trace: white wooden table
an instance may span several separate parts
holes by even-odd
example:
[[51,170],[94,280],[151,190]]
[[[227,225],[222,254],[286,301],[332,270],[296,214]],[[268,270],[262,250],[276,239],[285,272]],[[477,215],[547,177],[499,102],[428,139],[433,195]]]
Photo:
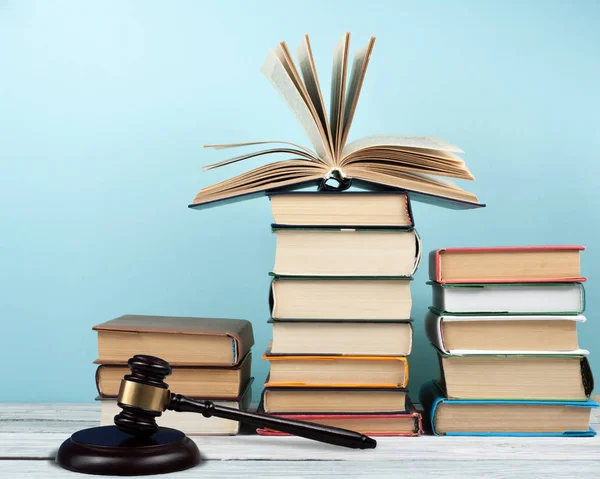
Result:
[[[447,479],[456,478],[579,478],[600,476],[600,438],[456,438],[423,436],[418,438],[378,438],[378,446],[375,450],[359,451],[330,446],[294,437],[262,437],[254,435],[241,435],[233,437],[194,437],[205,460],[198,468],[163,476],[170,478],[213,478],[274,477],[297,478],[317,476],[323,477],[420,478],[434,477]],[[92,478],[63,470],[53,463],[57,447],[76,430],[99,425],[99,408],[97,404],[61,404],[39,403],[28,404],[0,403],[0,477],[55,478]],[[594,423],[600,423],[600,415],[594,414]]]

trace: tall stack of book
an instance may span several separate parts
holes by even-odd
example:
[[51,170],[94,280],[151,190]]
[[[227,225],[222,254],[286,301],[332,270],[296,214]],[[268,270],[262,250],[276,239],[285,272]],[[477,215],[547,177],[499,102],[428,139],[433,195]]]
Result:
[[[200,210],[282,191],[318,187],[318,194],[306,195],[284,194],[271,196],[276,225],[277,253],[272,289],[274,338],[271,351],[264,356],[271,361],[271,374],[263,397],[264,409],[273,414],[313,414],[309,419],[355,428],[363,432],[400,433],[417,434],[420,420],[404,392],[408,372],[406,358],[412,344],[409,279],[418,265],[420,249],[407,198],[454,209],[483,208],[477,196],[446,179],[475,180],[461,155],[463,150],[437,137],[389,134],[372,135],[348,141],[375,43],[375,36],[351,55],[350,32],[346,32],[334,47],[328,105],[321,85],[310,39],[306,34],[296,49],[296,60],[283,40],[270,50],[261,70],[288,106],[310,140],[310,148],[284,140],[252,141],[204,145],[215,150],[245,151],[205,166],[205,172],[261,157],[268,162],[201,189],[188,207]],[[352,187],[373,192],[356,197],[344,191]]]
[[497,435],[590,436],[596,433],[589,427],[591,409],[598,406],[590,397],[593,387],[593,378],[587,358],[588,352],[579,348],[577,327],[587,319],[581,314],[585,306],[583,282],[580,271],[580,251],[585,248],[577,246],[546,246],[541,247],[473,248],[452,248],[433,251],[430,256],[430,277],[433,288],[433,305],[426,319],[426,334],[438,353],[442,375],[440,382],[430,382],[421,389],[420,398],[435,434],[450,435]]
[[[407,356],[411,353],[413,334],[410,316],[411,306],[410,282],[420,260],[420,240],[415,230],[408,195],[396,192],[282,192],[269,195],[275,223],[271,226],[277,239],[270,298],[273,341],[264,356],[270,363],[270,373],[265,384],[260,409],[271,414],[356,430],[371,435],[418,435],[421,429],[421,418],[414,408],[407,393],[408,369]],[[280,434],[271,431],[259,430],[260,434]]]
[[[252,325],[247,320],[125,315],[93,327],[98,333],[98,354],[96,380],[99,395],[97,399],[101,401],[101,425],[113,424],[113,417],[121,411],[116,402],[121,380],[129,371],[127,360],[136,354],[149,354],[167,360],[174,371],[166,380],[172,391],[197,399],[209,399],[220,405],[247,410],[251,400],[251,348],[254,343]],[[159,426],[176,428],[189,435],[236,435],[239,430],[239,422],[214,417],[206,418],[197,414],[186,414],[166,411],[156,420]]]

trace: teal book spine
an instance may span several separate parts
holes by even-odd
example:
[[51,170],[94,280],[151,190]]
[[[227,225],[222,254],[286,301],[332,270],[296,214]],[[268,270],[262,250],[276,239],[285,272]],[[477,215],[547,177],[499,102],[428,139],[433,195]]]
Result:
[[436,381],[431,381],[424,384],[421,389],[419,395],[419,399],[424,411],[424,415],[425,423],[434,435],[459,436],[493,436],[516,437],[588,437],[595,436],[596,432],[590,427],[584,430],[578,430],[558,432],[552,432],[492,431],[484,432],[460,431],[456,431],[441,433],[436,429],[436,418],[437,410],[440,404],[469,405],[486,404],[519,405],[554,406],[559,405],[571,407],[586,408],[596,408],[600,405],[591,399],[584,402],[568,401],[511,400],[471,400],[449,399],[445,396],[443,390]]

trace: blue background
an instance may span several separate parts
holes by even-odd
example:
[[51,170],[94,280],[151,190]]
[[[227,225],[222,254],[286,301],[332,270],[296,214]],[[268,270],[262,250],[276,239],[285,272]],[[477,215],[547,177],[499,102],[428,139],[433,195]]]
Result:
[[[259,385],[268,369],[260,357],[269,340],[267,293],[274,252],[269,201],[265,198],[198,213],[186,207],[200,188],[253,166],[240,165],[212,173],[201,173],[200,166],[225,158],[227,153],[201,149],[204,143],[268,139],[282,139],[309,145],[299,125],[259,70],[269,48],[284,39],[294,50],[304,33],[310,33],[323,85],[328,85],[332,47],[346,30],[353,31],[352,51],[364,45],[371,34],[378,37],[350,138],[385,132],[435,135],[461,147],[477,181],[464,185],[489,205],[478,211],[451,211],[415,203],[413,213],[426,250],[453,246],[583,244],[582,268],[588,278],[588,323],[580,328],[581,346],[590,349],[592,367],[600,371],[600,333],[597,271],[600,267],[598,210],[600,126],[598,1],[526,2],[277,1],[163,2],[154,1],[48,2],[0,1],[0,272],[0,358],[3,366],[0,401],[90,401],[95,397],[94,376],[97,340],[91,326],[125,313],[235,317],[252,319],[255,330],[254,374]],[[423,381],[437,375],[436,358],[423,336],[422,319],[430,300],[425,260],[413,285],[416,336],[409,384],[414,393]]]

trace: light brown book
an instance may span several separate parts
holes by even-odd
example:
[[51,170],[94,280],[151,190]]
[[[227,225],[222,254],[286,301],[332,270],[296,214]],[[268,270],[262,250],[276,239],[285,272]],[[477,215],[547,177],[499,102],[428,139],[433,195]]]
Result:
[[513,355],[481,355],[449,356],[440,354],[441,368],[443,375],[443,385],[448,398],[465,399],[547,400],[586,401],[593,388],[593,379],[587,359],[583,356],[559,355],[555,356]]
[[[156,420],[157,424],[162,427],[178,429],[190,436],[199,435],[237,435],[241,427],[239,422],[213,416],[208,418],[200,414],[183,413],[170,410],[166,410]],[[250,378],[241,394],[235,398],[193,397],[198,400],[211,400],[217,405],[240,410],[247,410],[251,407],[252,389],[253,378]],[[115,398],[106,398],[98,397],[101,412],[100,419],[100,426],[114,425],[114,416],[122,411]]]
[[272,282],[270,299],[271,315],[274,319],[291,320],[295,319],[373,320],[394,320],[410,318],[412,303],[409,279],[362,279],[358,278],[340,279],[318,279],[295,277],[285,278],[275,278]]
[[265,388],[263,392],[262,406],[265,412],[274,414],[281,413],[296,413],[300,412],[321,413],[333,413],[342,411],[348,413],[372,413],[397,412],[406,410],[407,400],[407,393],[406,389],[382,388],[312,388],[284,387],[282,388]]
[[451,402],[443,402],[437,407],[434,426],[438,434],[444,434],[456,432],[479,432],[486,433],[490,432],[503,433],[563,433],[569,431],[587,431],[589,427],[591,408],[587,407],[570,406],[560,403],[553,405],[547,403],[542,405],[518,403],[502,404],[464,404],[458,405]]
[[589,428],[591,409],[599,407],[597,403],[590,399],[586,401],[504,400],[495,399],[471,400],[449,399],[436,381],[429,381],[421,387],[419,398],[426,417],[430,419],[432,432],[437,435],[474,435],[541,436],[592,436],[596,434]]
[[273,355],[269,348],[262,358],[270,362],[270,371],[265,386],[270,387],[343,387],[366,388],[405,388],[408,381],[408,365],[406,357],[374,356],[331,356],[309,355]]
[[273,325],[273,338],[271,348],[271,354],[290,354],[294,355],[307,354],[325,355],[382,356],[408,356],[412,349],[413,330],[410,322],[376,322],[372,321],[364,322],[334,321],[325,322],[311,321],[271,321]]
[[262,71],[285,101],[304,130],[312,146],[313,150],[290,142],[276,140],[206,145],[217,150],[246,147],[254,150],[205,166],[208,170],[267,155],[281,158],[216,184],[203,188],[196,196],[191,207],[198,207],[229,199],[241,198],[279,188],[331,184],[342,190],[350,185],[405,190],[416,198],[431,202],[441,201],[444,206],[459,208],[482,206],[475,195],[440,177],[473,180],[473,176],[460,156],[461,149],[435,137],[407,135],[374,135],[348,142],[350,130],[375,41],[372,36],[366,46],[355,52],[351,70],[349,66],[350,33],[346,33],[334,49],[329,114],[325,104],[308,35],[304,37],[296,52],[298,58],[295,63],[285,42],[281,42],[268,53]]
[[[421,415],[414,407],[410,410],[402,413],[364,414],[333,413],[331,414],[279,414],[277,416],[294,420],[306,421],[326,426],[347,429],[371,436],[385,437],[386,436],[419,436],[422,432],[422,422]],[[261,428],[256,430],[259,435],[272,436],[285,436],[289,434],[267,429]]]
[[277,276],[353,277],[412,277],[419,264],[421,255],[420,240],[416,230],[372,230],[275,228],[276,240],[276,250],[273,274]]
[[298,226],[345,226],[396,227],[414,227],[414,222],[407,193],[395,192],[360,192],[356,191],[339,193],[326,192],[299,192],[275,193],[269,194],[274,222],[279,225]]
[[431,343],[442,352],[453,355],[502,353],[573,354],[586,354],[589,352],[579,348],[576,325],[587,321],[583,315],[524,315],[464,316],[444,314],[439,315],[430,311],[426,316],[425,323],[426,334]]
[[429,259],[429,276],[431,280],[442,284],[449,283],[537,283],[581,282],[586,280],[581,277],[580,266],[580,252],[584,250],[583,246],[560,245],[554,246],[493,247],[477,248],[447,248],[431,251]]
[[98,331],[98,355],[97,364],[125,364],[134,354],[147,354],[160,357],[174,366],[232,366],[238,364],[250,350],[254,340],[251,322],[245,320],[218,318],[171,317],[164,316],[125,315],[93,327],[93,330]]
[[[177,393],[192,397],[213,398],[236,398],[241,395],[251,376],[251,353],[248,353],[237,366],[229,368],[219,367],[174,367],[171,375],[166,378],[169,388]],[[98,393],[104,397],[117,397],[122,378],[131,371],[127,366],[111,365],[100,365],[96,372],[96,382]]]

